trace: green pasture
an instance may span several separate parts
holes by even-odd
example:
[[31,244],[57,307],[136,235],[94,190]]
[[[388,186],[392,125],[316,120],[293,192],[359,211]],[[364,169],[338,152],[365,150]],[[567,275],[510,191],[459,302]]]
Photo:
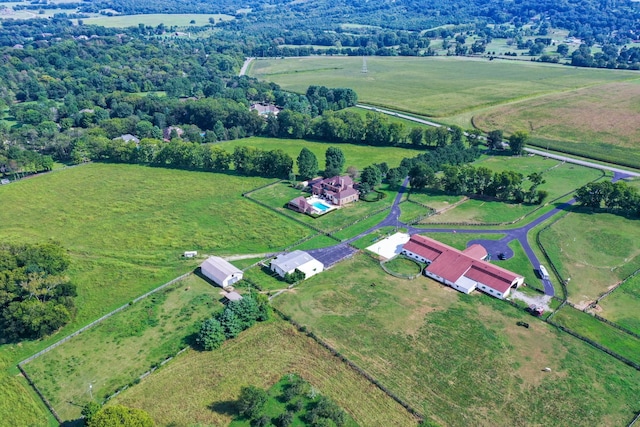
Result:
[[260,60],[254,62],[250,71],[251,76],[275,82],[288,90],[305,92],[309,85],[323,85],[329,87],[348,87],[354,89],[362,102],[435,117],[451,116],[470,110],[507,103],[512,101],[594,85],[637,78],[633,72],[573,68],[539,63],[504,61],[490,61],[486,59],[439,57],[410,58],[406,57],[367,57],[368,74],[361,74],[362,59],[358,57],[306,57],[299,58]]
[[409,202],[405,202],[400,205],[401,214],[400,215],[400,221],[406,223],[411,223],[419,218],[429,214],[431,210],[417,203]]
[[24,368],[56,410],[62,419],[71,421],[80,418],[81,407],[93,398],[100,402],[124,386],[131,384],[142,374],[187,346],[191,335],[197,332],[200,322],[222,308],[220,290],[192,274],[186,279],[137,303],[27,364]]
[[[0,188],[4,208],[0,213],[0,238],[10,242],[38,242],[54,238],[69,250],[72,258],[69,274],[78,287],[78,317],[70,330],[115,308],[143,293],[197,266],[201,259],[183,260],[181,256],[184,250],[198,250],[200,254],[227,255],[276,251],[305,236],[310,235],[311,231],[257,205],[243,198],[241,193],[268,183],[269,179],[240,177],[234,175],[184,171],[128,165],[90,164],[36,177]],[[42,344],[22,345],[21,353],[25,355]],[[242,238],[238,238],[237,230],[242,230]],[[24,202],[27,193],[30,203]]]
[[306,241],[294,246],[289,249],[290,251],[297,250],[307,250],[321,248],[335,245],[338,243],[336,240],[329,237],[323,234],[320,234]]
[[[125,15],[103,16],[87,18],[82,20],[85,25],[97,25],[107,27],[136,27],[140,24],[155,27],[163,23],[167,27],[175,26],[180,27],[210,25],[209,19],[213,18],[217,24],[222,21],[234,20],[233,16],[222,14],[143,14],[141,15]],[[193,20],[195,24],[189,23]]]
[[570,280],[568,284],[568,300],[582,308],[640,267],[640,230],[637,221],[619,216],[605,213],[592,213],[588,210],[577,208],[570,213],[540,232],[540,241],[563,277]]
[[557,312],[553,318],[553,321],[576,332],[581,335],[598,343],[610,350],[636,363],[640,363],[640,339],[637,338],[603,322],[588,314],[569,306],[565,306]]
[[385,263],[385,266],[388,270],[401,275],[410,276],[414,276],[420,274],[423,267],[416,261],[403,256],[398,256]]
[[354,202],[315,218],[305,214],[299,213],[287,208],[286,205],[289,201],[299,196],[309,196],[309,193],[291,187],[287,181],[284,181],[261,189],[251,193],[249,197],[259,201],[287,216],[327,232],[331,232],[341,230],[336,237],[343,239],[348,235],[353,238],[357,233],[351,235],[351,231],[342,229],[383,208],[390,206],[393,202],[393,198],[391,195],[376,202],[368,202],[360,201]]
[[[285,391],[294,384],[295,378],[300,376],[293,374],[288,374],[275,384],[266,390],[269,398],[265,404],[262,413],[267,416],[272,420],[277,420],[277,417],[285,412],[290,412],[293,414],[291,426],[303,426],[308,425],[305,420],[308,413],[314,402],[316,402],[318,397],[322,396],[321,390],[317,390],[317,394],[315,398],[310,398],[308,393],[300,396],[300,398],[294,398],[291,402],[287,402]],[[252,427],[251,421],[238,415],[229,425],[229,427]],[[348,415],[344,427],[359,427]],[[299,411],[292,410],[291,403],[300,400],[302,409]],[[314,388],[312,384],[306,383],[310,389]]]
[[[484,425],[488,419],[495,426],[546,424],[560,425],[570,418],[572,425],[583,426],[601,425],[614,426],[627,424],[638,410],[637,396],[640,391],[640,373],[597,350],[505,303],[479,293],[464,295],[424,277],[411,281],[394,278],[383,272],[376,261],[364,256],[356,256],[305,282],[305,286],[275,298],[273,304],[337,348],[340,352],[371,374],[386,387],[440,425]],[[527,329],[515,325],[520,320],[530,323],[531,327]],[[547,366],[553,368],[551,373],[541,372]]]
[[411,158],[425,151],[410,148],[392,147],[373,147],[365,145],[317,142],[307,140],[285,139],[258,137],[250,137],[217,144],[230,152],[237,146],[251,146],[265,150],[281,149],[294,159],[294,171],[297,172],[296,160],[302,148],[306,148],[313,152],[317,158],[320,169],[323,170],[325,166],[325,153],[328,147],[339,147],[343,152],[346,160],[345,167],[354,166],[360,170],[372,164],[385,162],[391,167],[397,167],[404,158]]
[[281,278],[267,266],[256,265],[244,271],[244,278],[251,282],[256,284],[264,291],[275,291],[285,289],[290,285]]
[[423,204],[437,211],[448,208],[452,205],[462,200],[464,196],[458,195],[451,195],[441,191],[427,188],[428,189],[418,190],[411,189],[408,198],[411,201]]
[[640,335],[640,275],[636,275],[599,302],[596,312],[599,315]]
[[393,425],[414,426],[418,423],[407,411],[359,374],[333,356],[329,352],[282,320],[275,319],[268,322],[257,324],[242,333],[235,339],[225,342],[221,348],[210,352],[187,351],[145,379],[141,383],[126,391],[114,399],[114,403],[146,409],[158,425],[229,425],[236,410],[234,405],[242,386],[253,385],[262,388],[270,388],[285,375],[291,373],[298,374],[345,410],[361,426],[384,427]]
[[356,223],[336,232],[332,233],[332,236],[341,240],[346,240],[354,237],[366,231],[375,226],[383,220],[389,215],[389,210],[384,210],[365,219],[360,220]]

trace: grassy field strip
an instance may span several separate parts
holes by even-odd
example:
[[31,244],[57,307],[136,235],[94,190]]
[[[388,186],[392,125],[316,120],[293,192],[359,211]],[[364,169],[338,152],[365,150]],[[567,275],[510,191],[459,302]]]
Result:
[[[389,276],[369,257],[357,256],[307,281],[293,293],[285,293],[273,301],[275,305],[324,339],[413,406],[424,411],[428,417],[442,425],[484,425],[489,418],[494,426],[541,424],[560,425],[569,418],[573,425],[594,425],[615,426],[627,423],[637,411],[637,396],[640,391],[640,373],[593,348],[532,318],[527,314],[501,301],[479,294],[463,295],[425,278],[408,281]],[[520,320],[529,322],[532,326],[527,330],[515,324]],[[547,366],[553,368],[549,375],[540,371]]]
[[135,303],[129,308],[113,316],[78,336],[23,366],[38,387],[49,400],[63,420],[79,419],[81,406],[90,400],[89,385],[96,400],[101,401],[123,387],[132,383],[142,374],[188,345],[189,336],[197,331],[198,323],[223,307],[218,302],[220,291],[196,276],[190,276],[176,284]]
[[635,333],[640,334],[640,275],[636,275],[623,284],[605,298],[599,300],[598,305],[595,310],[597,314]]
[[637,364],[640,365],[640,339],[637,338],[599,320],[588,314],[569,306],[565,306],[553,316],[553,321],[581,335],[594,341],[608,349]]
[[243,385],[253,385],[264,388],[270,387],[287,373],[297,373],[348,412],[359,425],[387,427],[393,425],[411,426],[418,423],[407,411],[364,378],[312,340],[296,331],[294,327],[279,319],[254,326],[212,353],[188,351],[115,399],[115,403],[129,405],[146,409],[159,425],[192,425],[196,423],[208,425],[226,425],[231,421],[232,407]]
[[[127,15],[103,16],[86,18],[82,20],[85,25],[97,25],[105,27],[136,27],[140,24],[155,27],[163,23],[167,27],[176,26],[180,27],[193,26],[202,26],[210,24],[210,19],[214,19],[215,23],[236,19],[232,16],[223,14],[138,14],[136,15]],[[196,21],[192,25],[191,21]]]
[[[425,151],[411,148],[397,147],[373,147],[365,145],[360,145],[341,143],[332,143],[303,140],[256,137],[252,137],[223,142],[216,144],[231,152],[236,146],[251,146],[266,150],[281,149],[295,160],[304,146],[315,154],[321,170],[325,168],[325,151],[332,146],[340,148],[343,152],[346,160],[345,168],[349,166],[354,166],[360,170],[372,164],[386,162],[391,167],[397,167],[403,158],[415,156]],[[294,167],[294,171],[297,172],[297,163]]]

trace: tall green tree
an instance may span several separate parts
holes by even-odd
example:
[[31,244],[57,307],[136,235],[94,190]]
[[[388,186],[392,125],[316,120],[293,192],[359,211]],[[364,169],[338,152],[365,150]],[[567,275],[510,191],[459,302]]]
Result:
[[314,153],[305,147],[300,151],[300,152],[297,158],[298,174],[301,180],[313,178],[317,176],[319,167],[317,158]]
[[241,387],[241,390],[237,405],[240,415],[250,419],[256,419],[261,415],[269,398],[266,391],[254,386]]
[[205,350],[213,350],[219,348],[226,339],[225,332],[220,322],[215,317],[204,321],[201,326],[200,330],[196,339],[197,344]]
[[422,189],[433,184],[435,181],[435,173],[429,166],[424,163],[418,163],[412,167],[409,172],[409,181],[412,189]]
[[524,150],[526,142],[528,138],[528,133],[524,131],[515,131],[509,138],[509,144],[510,150],[512,154],[518,156],[522,154]]
[[487,145],[490,150],[502,149],[503,131],[501,130],[491,130],[487,135]]
[[340,175],[343,169],[346,160],[342,150],[336,147],[329,147],[325,153],[325,166],[324,177],[330,177]]
[[94,414],[87,424],[88,427],[154,427],[155,423],[148,413],[139,409],[126,407],[121,405],[110,406],[104,407]]

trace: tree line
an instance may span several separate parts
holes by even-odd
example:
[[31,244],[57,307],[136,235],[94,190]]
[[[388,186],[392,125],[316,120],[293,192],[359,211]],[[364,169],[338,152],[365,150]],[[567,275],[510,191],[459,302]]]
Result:
[[54,243],[10,245],[5,244],[0,246],[0,338],[3,342],[27,339],[37,339],[54,332],[70,321],[76,313],[74,298],[77,294],[75,285],[71,283],[65,274],[70,262],[70,257],[62,247]]
[[594,210],[599,209],[604,209],[610,212],[631,217],[640,217],[640,194],[636,188],[631,186],[623,181],[618,181],[614,183],[607,181],[603,181],[588,184],[578,189],[575,196],[577,202],[584,206]]

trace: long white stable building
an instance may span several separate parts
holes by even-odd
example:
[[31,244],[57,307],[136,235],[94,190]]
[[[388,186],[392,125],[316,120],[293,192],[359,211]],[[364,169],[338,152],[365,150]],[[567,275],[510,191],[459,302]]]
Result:
[[425,236],[413,235],[409,241],[403,247],[402,253],[409,257],[429,265],[424,269],[424,274],[461,292],[468,294],[477,289],[497,298],[503,299],[508,296],[511,290],[523,284],[524,277],[485,261],[488,254],[482,245],[473,245],[461,251]]

